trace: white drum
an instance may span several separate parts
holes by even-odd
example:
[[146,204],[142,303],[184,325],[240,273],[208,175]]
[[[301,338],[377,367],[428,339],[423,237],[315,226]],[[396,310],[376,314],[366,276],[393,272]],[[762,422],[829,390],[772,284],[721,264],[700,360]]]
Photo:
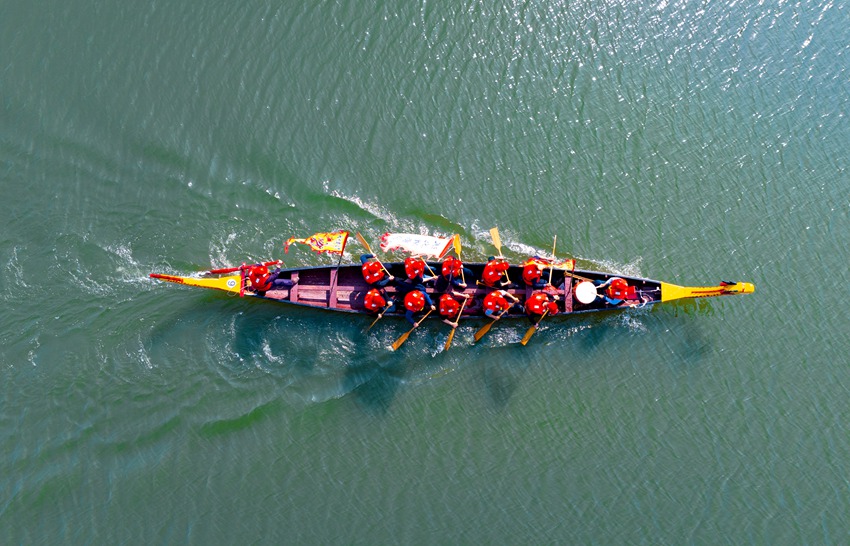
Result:
[[582,281],[576,285],[574,293],[576,300],[583,304],[591,304],[597,299],[597,292],[596,287],[591,281]]

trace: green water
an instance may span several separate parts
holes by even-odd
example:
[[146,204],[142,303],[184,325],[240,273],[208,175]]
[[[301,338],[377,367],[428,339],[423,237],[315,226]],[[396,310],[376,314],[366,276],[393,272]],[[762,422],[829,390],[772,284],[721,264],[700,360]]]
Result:
[[[0,541],[4,544],[487,544],[846,544],[850,538],[848,406],[848,143],[848,2],[830,0],[770,3],[603,2],[415,3],[359,2],[71,2],[1,3],[0,31],[0,283]],[[284,239],[338,228],[361,232],[375,244],[384,231],[462,235],[465,258],[479,261],[494,251],[487,230],[498,225],[507,257],[517,261],[558,241],[558,256],[577,258],[580,267],[630,273],[690,286],[732,280],[756,283],[754,295],[550,322],[524,348],[519,343],[527,324],[501,325],[473,347],[474,324],[462,326],[445,353],[446,326],[424,326],[396,354],[387,349],[407,325],[386,320],[364,335],[368,321],[151,282],[149,271],[183,274],[252,260],[284,258],[289,266],[331,263],[299,246],[283,256]],[[362,251],[352,239],[346,259]]]

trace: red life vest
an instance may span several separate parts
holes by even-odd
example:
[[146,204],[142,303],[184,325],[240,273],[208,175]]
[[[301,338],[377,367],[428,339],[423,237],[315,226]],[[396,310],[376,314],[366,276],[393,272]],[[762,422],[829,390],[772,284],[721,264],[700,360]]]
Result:
[[417,312],[421,311],[424,307],[425,303],[425,299],[423,294],[419,290],[415,290],[410,292],[405,296],[404,300],[404,304],[406,309],[413,312]]
[[461,275],[462,261],[452,256],[449,256],[443,261],[441,273],[445,278],[456,277]]
[[549,298],[547,294],[541,291],[534,292],[527,300],[525,305],[527,313],[541,316],[548,307],[549,302]]
[[419,258],[409,257],[405,259],[404,265],[406,274],[407,274],[408,278],[412,279],[416,277],[421,277],[424,275],[425,267],[425,261]]
[[617,300],[633,299],[637,299],[636,291],[635,287],[629,286],[625,280],[621,278],[613,278],[606,290],[606,294],[609,298]]
[[534,282],[541,278],[541,272],[539,268],[537,263],[533,262],[525,265],[523,269],[522,276],[526,284],[530,286],[534,284]]
[[381,310],[386,306],[386,302],[379,290],[375,289],[370,289],[364,297],[364,307],[369,311],[374,311],[376,312]]
[[439,304],[439,311],[440,315],[452,318],[452,317],[456,317],[460,309],[460,304],[449,294],[444,294],[440,297]]
[[488,286],[493,287],[501,280],[503,273],[507,271],[509,267],[507,261],[496,259],[488,262],[485,266],[482,275],[482,281]]
[[483,301],[483,306],[485,310],[489,310],[494,313],[499,314],[508,309],[509,305],[508,301],[503,295],[503,291],[499,290],[496,290],[486,295]]
[[378,261],[372,260],[374,261],[368,261],[362,265],[362,274],[367,283],[371,284],[380,281],[384,276],[384,271],[381,265]]
[[269,280],[270,276],[266,267],[260,265],[251,267],[248,271],[248,276],[254,291],[257,292],[265,292],[271,288],[271,284]]

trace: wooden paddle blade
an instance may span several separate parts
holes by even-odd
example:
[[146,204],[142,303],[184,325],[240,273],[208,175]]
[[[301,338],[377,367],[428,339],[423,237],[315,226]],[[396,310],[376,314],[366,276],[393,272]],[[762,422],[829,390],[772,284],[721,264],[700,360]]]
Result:
[[536,324],[530,327],[522,338],[521,343],[524,347],[527,344],[532,335],[536,332],[537,328]]
[[456,329],[454,328],[453,327],[449,334],[446,342],[444,347],[444,351],[446,351],[450,348]]
[[527,331],[520,342],[524,347],[535,332],[536,332],[540,323],[547,314],[548,313],[548,309],[544,311],[544,312],[534,325],[532,325]]
[[490,229],[490,234],[494,245],[497,249],[501,256],[501,246],[502,246],[499,233],[497,227],[495,227]]
[[434,311],[431,309],[418,321],[414,325],[409,331],[404,334],[392,345],[392,349],[395,351],[404,343],[412,332]]
[[360,243],[367,251],[369,254],[373,254],[369,245],[363,237],[358,231],[355,235],[357,239]]
[[488,323],[480,329],[474,334],[474,341],[476,342],[480,340],[490,329],[495,322],[495,320],[490,320],[492,321]]
[[398,349],[402,344],[406,342],[411,333],[415,328],[415,327],[405,333],[392,344],[392,350],[394,351]]

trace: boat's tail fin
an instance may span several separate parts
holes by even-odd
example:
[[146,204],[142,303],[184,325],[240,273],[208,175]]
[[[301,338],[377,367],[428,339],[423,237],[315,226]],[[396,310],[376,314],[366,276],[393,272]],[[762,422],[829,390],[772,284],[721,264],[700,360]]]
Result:
[[204,288],[216,289],[239,294],[240,290],[240,275],[230,275],[218,277],[188,277],[151,273],[150,278],[164,281]]

